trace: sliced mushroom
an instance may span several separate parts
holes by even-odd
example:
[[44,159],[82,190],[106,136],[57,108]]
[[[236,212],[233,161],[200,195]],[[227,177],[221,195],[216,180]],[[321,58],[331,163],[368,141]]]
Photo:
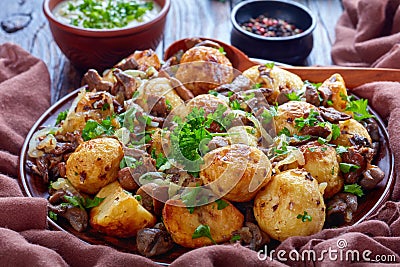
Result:
[[105,81],[102,78],[98,73],[97,71],[93,69],[89,69],[85,74],[82,80],[82,85],[87,85],[89,91],[94,91],[92,90],[101,91],[111,91],[113,85],[111,82]]
[[339,193],[334,196],[327,204],[327,217],[326,221],[329,226],[339,226],[344,223],[350,223],[353,217],[353,213],[356,212],[358,207],[357,196],[349,193]]
[[351,117],[351,116],[347,114],[343,113],[339,111],[334,108],[330,107],[326,108],[327,107],[319,107],[319,110],[322,117],[327,121],[328,121],[332,123],[339,123],[339,121],[344,121],[352,118]]
[[369,165],[366,171],[364,172],[363,173],[363,177],[360,179],[359,184],[361,186],[366,190],[370,190],[376,187],[377,184],[381,181],[382,181],[385,176],[385,173],[377,166],[373,165]]
[[136,239],[137,246],[139,253],[147,257],[152,257],[158,255],[163,254],[167,252],[173,248],[174,244],[171,237],[167,231],[162,229],[154,228],[145,228],[138,231]]

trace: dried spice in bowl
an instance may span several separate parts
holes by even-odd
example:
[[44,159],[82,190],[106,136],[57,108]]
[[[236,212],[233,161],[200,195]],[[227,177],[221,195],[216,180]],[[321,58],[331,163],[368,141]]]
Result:
[[298,34],[303,31],[295,26],[295,25],[288,22],[286,20],[274,18],[269,18],[263,15],[261,15],[256,18],[252,18],[247,21],[239,24],[243,29],[252,33],[266,37],[283,37],[290,36]]

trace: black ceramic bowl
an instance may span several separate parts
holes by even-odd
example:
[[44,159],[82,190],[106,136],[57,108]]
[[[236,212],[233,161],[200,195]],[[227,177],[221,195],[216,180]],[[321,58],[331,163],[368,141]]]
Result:
[[[231,15],[232,28],[231,37],[231,43],[251,57],[261,58],[285,63],[289,64],[300,65],[304,64],[305,60],[312,50],[313,46],[313,37],[312,33],[316,25],[316,20],[312,14],[307,8],[300,4],[292,1],[282,0],[248,0],[240,3],[233,8]],[[303,31],[295,35],[284,37],[266,37],[252,33],[241,28],[240,24],[249,20],[249,19],[258,17],[260,15],[271,18],[282,19],[294,25]]]

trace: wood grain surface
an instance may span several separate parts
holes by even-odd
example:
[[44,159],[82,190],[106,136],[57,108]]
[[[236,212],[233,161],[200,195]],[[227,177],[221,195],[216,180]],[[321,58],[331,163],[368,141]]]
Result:
[[[1,0],[0,17],[2,27],[0,34],[0,43],[11,42],[19,45],[46,63],[51,76],[52,86],[52,103],[66,94],[79,87],[82,73],[78,73],[65,57],[59,49],[53,39],[47,22],[42,11],[42,0]],[[171,0],[171,8],[168,15],[164,38],[157,49],[157,53],[162,56],[164,50],[173,42],[182,38],[199,36],[213,38],[230,43],[230,33],[231,29],[230,16],[231,8],[241,0]],[[332,64],[330,50],[335,38],[334,27],[343,9],[340,0],[295,0],[305,5],[317,16],[317,26],[314,33],[314,48],[307,60],[307,65],[319,65],[326,66]],[[3,29],[11,23],[28,24],[22,29],[12,33],[8,33]]]

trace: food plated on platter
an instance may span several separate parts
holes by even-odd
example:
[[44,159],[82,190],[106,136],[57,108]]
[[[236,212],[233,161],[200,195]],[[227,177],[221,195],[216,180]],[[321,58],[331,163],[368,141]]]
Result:
[[90,69],[82,80],[84,86],[51,108],[32,129],[21,156],[21,178],[28,195],[48,197],[49,217],[53,225],[64,228],[89,242],[109,244],[122,250],[137,253],[162,261],[171,261],[175,255],[191,249],[209,245],[239,243],[255,250],[270,242],[283,241],[290,237],[315,234],[324,228],[337,227],[356,223],[372,212],[388,193],[392,180],[392,157],[387,144],[387,135],[383,124],[368,106],[368,100],[357,98],[348,93],[345,82],[339,73],[320,81],[303,81],[302,78],[271,63],[263,65],[255,64],[242,72],[234,69],[222,46],[211,41],[197,40],[185,51],[181,51],[162,63],[152,50],[138,51],[102,74]]

